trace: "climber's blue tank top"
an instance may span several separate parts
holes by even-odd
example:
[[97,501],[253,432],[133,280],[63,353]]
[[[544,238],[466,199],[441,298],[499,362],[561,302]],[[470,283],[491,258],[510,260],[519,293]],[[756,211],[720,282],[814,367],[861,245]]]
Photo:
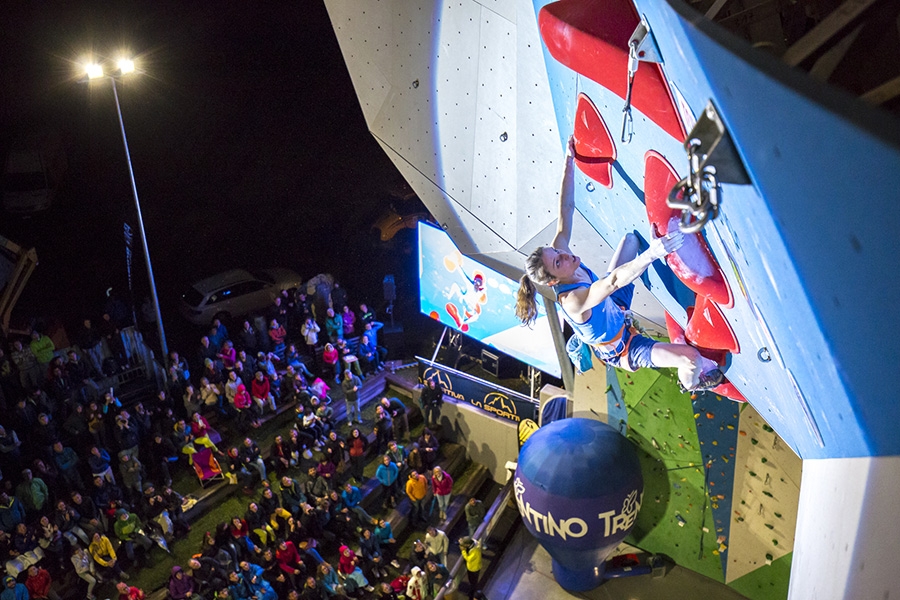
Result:
[[[567,313],[560,303],[560,307],[564,316],[582,341],[588,344],[595,345],[608,344],[621,340],[625,327],[625,311],[613,301],[612,297],[607,297],[598,305],[592,308],[590,317],[586,323],[578,323]],[[568,284],[560,284],[552,286],[559,303],[559,294],[581,287],[590,287],[591,283],[583,282]],[[589,268],[582,264],[581,266],[588,274],[592,283],[599,279]]]

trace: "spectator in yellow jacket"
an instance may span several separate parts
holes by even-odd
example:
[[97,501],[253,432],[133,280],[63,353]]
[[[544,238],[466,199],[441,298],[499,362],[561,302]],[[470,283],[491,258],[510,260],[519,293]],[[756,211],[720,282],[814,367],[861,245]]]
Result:
[[409,517],[409,524],[414,527],[418,519],[425,523],[427,522],[424,509],[424,505],[428,490],[428,481],[426,477],[416,471],[411,471],[405,489],[412,505]]
[[127,575],[123,573],[117,561],[117,555],[109,538],[105,535],[98,533],[94,533],[91,543],[88,548],[89,553],[100,570],[101,574],[108,578],[119,578],[126,579]]
[[482,553],[480,541],[476,541],[467,535],[459,540],[459,545],[461,554],[466,563],[469,586],[469,599],[472,600],[478,591],[479,576],[482,565]]

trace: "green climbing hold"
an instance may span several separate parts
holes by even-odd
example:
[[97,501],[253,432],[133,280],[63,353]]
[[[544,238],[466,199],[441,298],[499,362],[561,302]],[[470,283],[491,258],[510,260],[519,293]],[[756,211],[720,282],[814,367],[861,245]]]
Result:
[[771,530],[775,529],[774,528],[774,525],[766,523],[765,526]]
[[764,431],[771,433],[775,431],[767,424],[763,424],[762,427]]
[[761,460],[762,463],[764,464],[768,462],[768,459],[766,457],[762,457]]
[[758,440],[754,439],[756,438],[751,438],[751,442],[753,445],[757,445],[758,444]]
[[763,491],[762,493],[766,496],[772,498],[774,498],[773,494],[767,491]]
[[775,512],[774,515],[778,518],[782,518],[782,514],[777,512]]

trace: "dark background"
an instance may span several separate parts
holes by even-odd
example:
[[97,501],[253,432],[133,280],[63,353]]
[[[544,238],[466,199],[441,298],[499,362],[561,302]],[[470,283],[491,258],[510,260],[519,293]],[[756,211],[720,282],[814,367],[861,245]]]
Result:
[[[0,213],[0,233],[18,243],[35,246],[40,262],[13,316],[17,324],[34,317],[59,318],[70,330],[85,317],[98,318],[109,286],[127,299],[128,289],[122,228],[126,220],[137,234],[137,222],[111,87],[107,79],[79,85],[85,56],[114,65],[120,49],[129,49],[142,73],[119,82],[119,94],[169,345],[176,348],[196,344],[197,332],[176,314],[177,302],[186,284],[233,267],[288,266],[305,278],[331,271],[348,289],[351,300],[383,307],[382,278],[388,273],[396,274],[399,294],[398,319],[429,322],[417,314],[415,233],[407,229],[385,244],[370,228],[396,197],[411,192],[369,133],[322,1],[303,2],[117,3],[102,7],[88,2],[6,4],[0,30],[0,142],[5,150],[16,134],[45,125],[61,132],[70,168],[56,205],[47,213],[26,219]],[[138,305],[150,291],[138,238],[131,275]]]

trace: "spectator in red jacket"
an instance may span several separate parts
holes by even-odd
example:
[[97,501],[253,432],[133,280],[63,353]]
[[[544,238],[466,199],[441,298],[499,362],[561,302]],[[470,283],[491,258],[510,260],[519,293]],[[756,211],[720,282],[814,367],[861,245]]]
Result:
[[298,578],[306,572],[306,567],[294,543],[290,541],[281,541],[276,551],[276,560],[280,569],[284,572],[291,582],[292,587],[297,588]]
[[447,516],[446,512],[449,506],[453,483],[452,476],[437,465],[433,470],[432,486],[434,496],[437,502],[439,509],[439,518],[443,521]]
[[270,381],[262,371],[257,371],[251,385],[251,395],[258,406],[263,410],[267,403],[273,413],[276,409],[274,396],[271,391]]
[[250,530],[246,520],[236,516],[232,518],[228,527],[232,538],[236,546],[241,552],[243,556],[250,556],[261,553],[261,548],[255,545],[250,537]]
[[30,597],[35,600],[60,600],[58,595],[51,588],[52,581],[49,573],[46,569],[37,567],[35,564],[28,568],[28,576],[24,584],[28,590]]
[[145,595],[143,591],[136,587],[130,586],[126,583],[120,581],[117,585],[117,589],[119,592],[119,600],[145,600]]
[[323,374],[326,377],[332,376],[336,383],[340,383],[340,367],[338,366],[339,360],[339,353],[333,344],[329,342],[325,345],[323,353],[323,362],[325,368]]
[[246,428],[246,423],[249,423],[252,427],[257,428],[260,426],[259,416],[261,412],[260,408],[254,402],[250,394],[247,390],[245,384],[238,384],[234,400],[234,408],[238,411],[239,417],[238,416],[239,423],[243,424],[243,428]]
[[277,319],[272,319],[268,330],[268,334],[273,346],[273,352],[280,360],[284,360],[285,343],[286,331],[284,326],[280,325]]

